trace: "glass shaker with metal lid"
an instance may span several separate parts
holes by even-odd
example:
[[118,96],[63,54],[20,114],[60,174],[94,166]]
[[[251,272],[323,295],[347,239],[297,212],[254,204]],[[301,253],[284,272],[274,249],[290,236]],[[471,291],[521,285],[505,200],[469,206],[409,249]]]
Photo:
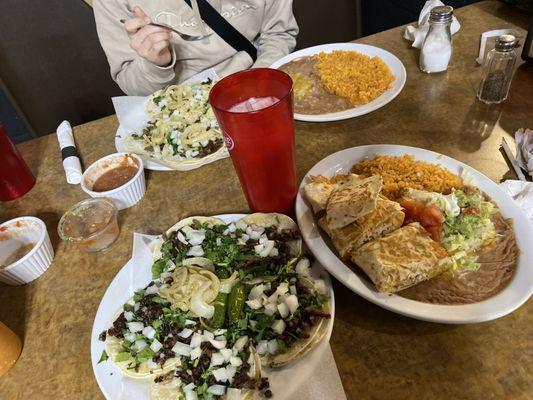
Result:
[[421,49],[420,58],[420,68],[423,72],[432,73],[446,71],[452,54],[452,41],[450,28],[453,16],[453,8],[450,6],[438,6],[431,9],[429,19],[429,29]]
[[488,53],[483,64],[483,74],[477,94],[477,98],[482,101],[489,104],[495,104],[503,102],[507,98],[512,78],[514,71],[514,67],[517,57],[514,50],[518,43],[518,41],[515,36],[507,34],[499,37],[496,41],[495,48]]

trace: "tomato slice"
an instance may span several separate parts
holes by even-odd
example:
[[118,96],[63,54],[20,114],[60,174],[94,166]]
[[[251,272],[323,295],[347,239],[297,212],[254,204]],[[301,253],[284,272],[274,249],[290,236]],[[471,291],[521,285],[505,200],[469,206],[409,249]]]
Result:
[[442,230],[442,226],[445,218],[442,212],[433,204],[425,206],[423,204],[407,198],[402,198],[399,203],[404,208],[405,216],[404,225],[414,222],[418,222],[422,225],[435,241],[440,241]]

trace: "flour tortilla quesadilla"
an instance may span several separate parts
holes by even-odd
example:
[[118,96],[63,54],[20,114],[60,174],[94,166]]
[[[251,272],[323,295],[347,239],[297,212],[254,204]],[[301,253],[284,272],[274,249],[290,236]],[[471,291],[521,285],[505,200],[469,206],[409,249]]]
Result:
[[411,223],[385,236],[367,243],[351,253],[351,260],[361,268],[369,277],[380,292],[393,293],[432,278],[450,268],[452,264],[445,249],[438,243],[433,241],[425,229],[418,223]]
[[353,180],[353,183],[338,185],[331,193],[327,202],[326,211],[327,224],[330,229],[339,229],[363,217],[373,211],[376,207],[377,197],[381,189],[382,183],[382,178],[378,175],[374,175],[360,180]]
[[304,188],[305,194],[312,207],[315,214],[316,214],[326,209],[328,201],[330,196],[335,190],[346,186],[351,186],[362,180],[355,174],[339,174],[330,179],[323,176],[322,175],[311,177],[310,181]]
[[332,229],[328,226],[326,216],[320,219],[319,224],[329,236],[342,259],[347,260],[350,258],[350,253],[366,243],[387,233],[395,230],[401,227],[404,219],[404,214],[401,207],[398,203],[391,201],[380,195],[379,195],[376,202],[376,206],[375,210],[345,227],[338,229]]

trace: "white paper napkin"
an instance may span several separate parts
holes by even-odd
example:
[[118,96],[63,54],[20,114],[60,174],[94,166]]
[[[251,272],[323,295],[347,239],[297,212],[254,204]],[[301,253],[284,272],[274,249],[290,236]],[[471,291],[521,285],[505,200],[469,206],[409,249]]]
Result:
[[[431,9],[435,7],[444,5],[445,4],[438,0],[427,0],[424,5],[420,13],[417,26],[412,25],[408,25],[405,29],[403,37],[408,40],[413,41],[412,47],[421,48],[429,28],[429,18]],[[454,15],[453,18],[450,29],[452,35],[456,33],[460,28],[460,24]]]
[[519,129],[515,134],[516,155],[516,159],[519,166],[528,172],[528,173],[533,179],[533,130],[527,129]]
[[[70,184],[79,184],[82,179],[82,169],[79,157],[72,155],[62,159],[63,167],[65,171],[67,182]],[[65,120],[58,127],[56,132],[59,144],[61,150],[74,147],[75,151],[75,144],[72,129],[70,123]]]
[[533,182],[529,182],[517,180],[508,180],[500,184],[500,186],[506,193],[510,195],[526,214],[531,224],[533,225]]

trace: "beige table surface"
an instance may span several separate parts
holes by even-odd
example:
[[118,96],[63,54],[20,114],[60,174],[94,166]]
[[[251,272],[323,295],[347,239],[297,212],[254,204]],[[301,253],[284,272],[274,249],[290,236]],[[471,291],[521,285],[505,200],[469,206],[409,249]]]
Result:
[[[79,187],[68,185],[65,180],[55,137],[47,136],[20,145],[20,149],[37,177],[37,185],[21,199],[0,205],[0,221],[23,215],[35,215],[46,221],[56,252],[55,260],[49,270],[37,281],[22,287],[0,287],[0,319],[23,337],[24,347],[20,360],[0,381],[0,399],[102,399],[101,394],[94,378],[90,361],[90,339],[92,323],[101,298],[113,277],[129,258],[133,232],[160,232],[185,215],[247,212],[247,206],[230,160],[225,160],[188,172],[147,172],[147,194],[138,205],[120,213],[121,232],[118,241],[104,254],[85,254],[69,248],[57,238],[56,229],[59,218],[72,204],[86,197]],[[417,67],[417,54],[401,36],[402,27],[356,41],[381,47],[397,55],[407,68],[407,82],[403,91],[393,102],[370,114],[346,121],[318,124],[296,123],[297,165],[300,178],[320,159],[338,150],[353,146],[380,143],[412,145],[440,152],[465,162],[497,181],[513,176],[497,149],[502,136],[512,142],[513,133],[520,127],[533,127],[533,65],[519,65],[508,101],[500,106],[489,107],[477,102],[475,95],[481,72],[475,61],[480,32],[496,28],[526,26],[526,17],[497,1],[475,4],[455,11],[463,27],[455,37],[453,59],[448,73],[431,76],[420,73]],[[331,345],[348,399],[533,399],[533,301],[529,302],[512,314],[495,321],[476,325],[450,326],[417,321],[388,312],[362,299],[335,282],[337,311]],[[85,165],[114,151],[114,136],[117,126],[116,118],[112,116],[74,128],[76,141]]]

